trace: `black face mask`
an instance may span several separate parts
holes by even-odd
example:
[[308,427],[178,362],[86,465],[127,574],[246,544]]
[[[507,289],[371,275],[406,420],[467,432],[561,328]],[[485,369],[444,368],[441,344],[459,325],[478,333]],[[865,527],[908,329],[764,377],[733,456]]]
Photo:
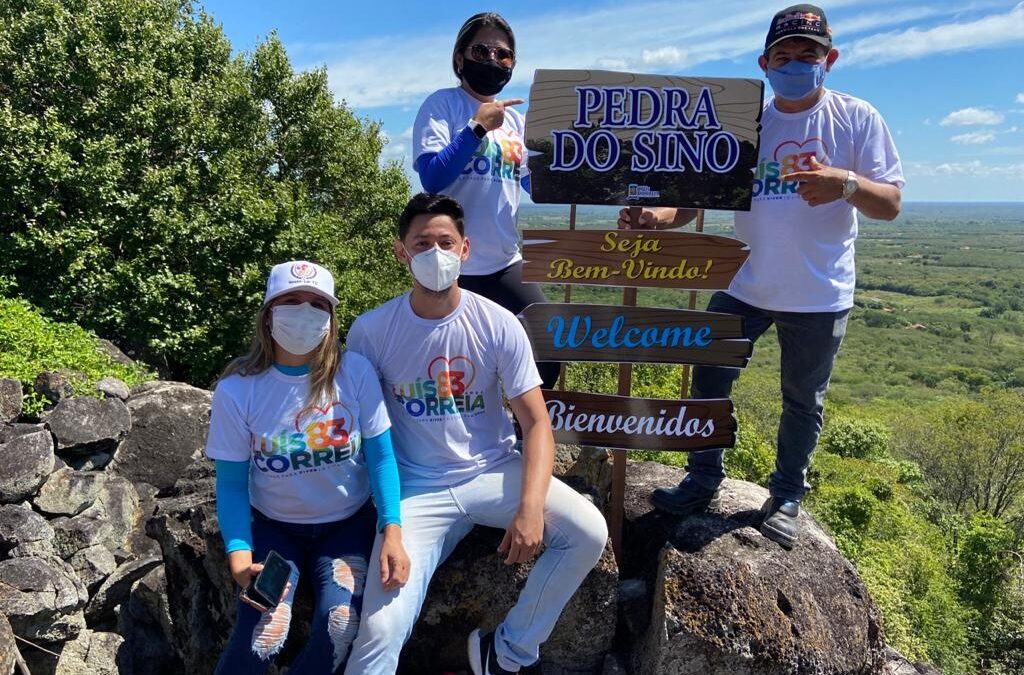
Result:
[[461,73],[462,77],[473,90],[483,96],[493,96],[500,92],[510,79],[512,74],[512,69],[502,67],[493,60],[481,63],[465,57]]

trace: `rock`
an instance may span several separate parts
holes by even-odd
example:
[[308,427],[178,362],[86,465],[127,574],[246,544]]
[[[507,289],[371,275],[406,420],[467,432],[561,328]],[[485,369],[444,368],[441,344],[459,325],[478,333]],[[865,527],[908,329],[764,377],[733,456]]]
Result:
[[133,391],[128,403],[132,418],[132,430],[117,449],[108,470],[126,477],[133,482],[146,482],[162,490],[170,489],[188,466],[202,455],[208,425],[211,396],[209,392],[180,383],[158,382],[140,386]]
[[117,675],[121,670],[120,665],[127,655],[123,649],[124,639],[115,633],[101,632],[85,629],[73,640],[65,644],[56,665],[55,675]]
[[40,431],[48,431],[44,424],[16,423],[9,425],[0,424],[0,444],[6,443],[16,437]]
[[93,595],[107,577],[114,572],[118,564],[113,553],[103,545],[95,545],[80,550],[73,554],[68,561],[78,577],[86,587],[90,595]]
[[67,564],[57,558],[47,557],[25,557],[0,561],[0,611],[7,616],[15,633],[29,640],[46,643],[65,641],[76,637],[85,626],[82,610],[88,599],[86,589]]
[[0,672],[5,674],[14,673],[18,658],[19,652],[12,628],[6,616],[0,613]]
[[[495,552],[502,536],[502,530],[476,527],[458,546],[451,556],[435,573],[416,627],[402,651],[400,672],[407,673],[430,671],[468,670],[466,655],[466,636],[478,625],[493,630],[515,602],[533,564],[506,566]],[[612,645],[616,627],[617,568],[609,545],[596,568],[590,573],[564,610],[550,637],[541,647],[541,666],[544,673],[592,673],[600,669]]]
[[[627,517],[636,530],[646,529],[648,535],[669,530],[668,545],[661,550],[653,583],[653,604],[650,623],[634,650],[634,673],[762,675],[801,673],[877,673],[882,666],[883,646],[880,633],[880,615],[855,570],[838,552],[831,540],[809,515],[801,513],[801,538],[791,552],[764,538],[756,528],[758,510],[768,491],[743,481],[724,481],[721,512],[680,518],[638,515],[653,484],[668,485],[679,480],[683,473],[641,463],[630,466],[627,477],[647,476],[629,484]],[[647,553],[630,549],[630,557]],[[629,541],[638,540],[634,530]]]
[[2,378],[0,381],[0,424],[8,424],[12,423],[20,416],[23,409],[23,397],[22,386],[19,380],[7,378]]
[[117,399],[100,399],[89,397],[77,397],[63,400],[51,411],[45,414],[43,419],[48,425],[56,438],[58,451],[82,455],[113,451],[119,441],[127,435],[132,423],[131,415],[123,402]]
[[135,362],[110,341],[105,339],[100,339],[97,341],[100,351],[110,357],[113,361],[126,366],[132,366]]
[[176,674],[183,672],[184,667],[171,646],[172,624],[168,603],[166,579],[162,565],[152,570],[133,585],[127,601],[119,607],[117,632],[125,638],[125,650],[129,656],[128,662],[122,665],[122,674],[137,673],[141,675]]
[[55,372],[42,372],[36,377],[33,387],[35,392],[53,404],[72,397],[74,393],[72,382],[74,378],[72,371],[62,370]]
[[8,504],[0,506],[0,557],[50,556],[54,555],[53,537],[54,531],[44,518],[27,506]]
[[6,503],[20,501],[34,494],[53,469],[55,455],[52,435],[44,429],[38,428],[21,435],[15,436],[0,446],[0,503]]
[[92,503],[78,514],[71,517],[60,517],[51,521],[55,531],[55,547],[59,556],[67,560],[82,549],[99,544],[106,546],[111,552],[124,548],[131,552],[140,553],[153,547],[152,542],[145,541],[139,497],[135,489],[127,479],[119,476],[68,471],[66,480],[62,477],[59,485],[75,485],[82,486],[77,492],[78,498],[61,500],[56,497],[43,502],[49,508],[63,508],[65,512],[78,505],[92,492]]
[[108,478],[101,474],[76,471],[69,468],[62,468],[51,473],[33,500],[33,504],[41,511],[50,515],[60,515],[73,516],[79,514],[95,502],[103,484]]
[[121,380],[113,377],[107,376],[98,381],[96,385],[96,390],[101,393],[110,398],[116,398],[126,402],[130,395],[130,391],[127,385]]
[[121,565],[107,578],[92,597],[85,609],[86,618],[90,625],[112,624],[115,620],[114,609],[127,599],[134,583],[145,576],[152,570],[161,565],[161,560],[156,557],[150,557]]

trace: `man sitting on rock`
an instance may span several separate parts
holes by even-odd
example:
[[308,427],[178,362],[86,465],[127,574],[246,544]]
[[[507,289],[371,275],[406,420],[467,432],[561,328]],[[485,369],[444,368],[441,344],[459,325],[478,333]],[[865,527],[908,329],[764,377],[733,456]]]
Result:
[[[706,310],[744,316],[745,337],[755,341],[775,324],[780,347],[783,408],[779,426],[776,468],[770,479],[771,496],[762,507],[761,533],[788,548],[797,540],[799,505],[809,487],[805,476],[822,427],[824,398],[854,299],[854,241],[857,235],[857,211],[873,219],[891,220],[899,214],[903,174],[894,143],[878,111],[865,101],[823,87],[824,78],[838,58],[824,12],[814,5],[802,4],[783,9],[774,16],[759,63],[776,95],[764,105],[758,167],[750,212],[735,214],[735,235],[750,246],[750,256],[727,290],[713,295]],[[691,453],[686,476],[677,488],[655,490],[650,499],[655,507],[681,515],[715,508],[724,471],[722,450]],[[692,378],[695,398],[727,398],[740,370],[720,367],[696,367]],[[661,228],[687,222],[675,209],[648,209],[640,218],[645,227]],[[629,227],[624,213],[619,227]]]
[[[472,632],[469,637],[469,661],[475,675],[516,672],[539,659],[539,645],[549,636],[563,608],[602,555],[608,531],[601,513],[589,501],[552,476],[554,450],[552,431],[540,387],[541,382],[524,329],[510,312],[477,294],[458,288],[459,267],[470,255],[470,241],[464,236],[463,209],[447,196],[422,193],[411,198],[400,218],[394,253],[412,271],[413,289],[357,318],[348,335],[348,347],[366,357],[379,373],[393,427],[401,484],[404,543],[411,560],[410,578],[404,589],[384,590],[377,575],[368,575],[361,625],[345,672],[352,674],[394,673],[402,646],[410,635],[433,573],[476,524],[506,529],[498,551],[509,565],[530,561],[545,544],[516,603],[493,633]],[[502,399],[502,390],[523,430],[523,454],[516,451],[514,429]]]

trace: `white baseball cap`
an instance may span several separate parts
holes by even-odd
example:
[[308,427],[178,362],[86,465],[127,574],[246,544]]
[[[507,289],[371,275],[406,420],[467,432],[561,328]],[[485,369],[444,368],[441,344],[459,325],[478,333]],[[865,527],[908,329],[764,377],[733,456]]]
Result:
[[268,278],[264,301],[264,305],[281,295],[296,290],[307,290],[318,294],[328,299],[333,307],[337,305],[339,301],[334,295],[334,280],[332,275],[325,267],[306,261],[291,261],[275,265],[272,269]]

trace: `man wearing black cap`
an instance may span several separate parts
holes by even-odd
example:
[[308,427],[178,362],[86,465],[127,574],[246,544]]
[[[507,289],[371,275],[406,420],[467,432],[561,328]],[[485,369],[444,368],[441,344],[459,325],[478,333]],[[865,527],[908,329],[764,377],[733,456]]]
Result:
[[[879,113],[865,101],[824,88],[823,81],[839,57],[824,12],[814,5],[802,4],[783,9],[774,16],[758,63],[775,93],[763,109],[759,160],[755,173],[751,211],[735,213],[736,235],[750,246],[750,256],[726,291],[713,294],[707,310],[743,315],[746,337],[755,341],[774,323],[780,344],[783,409],[779,424],[777,462],[769,484],[771,496],[762,507],[761,533],[788,548],[797,541],[799,505],[808,488],[806,473],[822,427],[824,399],[836,355],[845,332],[854,292],[854,241],[857,235],[857,211],[873,219],[891,220],[899,214],[903,174],[894,143]],[[722,450],[690,453],[687,477],[675,488],[655,490],[650,499],[657,508],[684,515],[716,507],[724,471]],[[701,398],[727,397],[740,371],[734,368],[696,367],[693,378],[694,396]],[[644,215],[647,227],[669,227],[687,220],[684,209],[650,209]]]

